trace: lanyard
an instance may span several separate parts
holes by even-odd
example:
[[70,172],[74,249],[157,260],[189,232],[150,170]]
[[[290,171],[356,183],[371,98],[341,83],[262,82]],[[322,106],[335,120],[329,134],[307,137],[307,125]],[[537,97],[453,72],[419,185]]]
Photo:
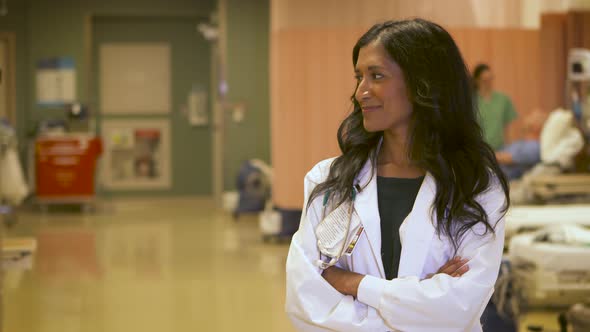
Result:
[[[326,218],[325,217],[327,207],[330,197],[331,191],[327,190],[325,194],[324,193],[323,202],[322,221]],[[360,191],[359,188],[358,184],[355,186],[353,186],[351,196],[351,206],[349,214],[349,219],[351,219],[352,213],[352,207],[354,202],[356,198],[357,192]]]

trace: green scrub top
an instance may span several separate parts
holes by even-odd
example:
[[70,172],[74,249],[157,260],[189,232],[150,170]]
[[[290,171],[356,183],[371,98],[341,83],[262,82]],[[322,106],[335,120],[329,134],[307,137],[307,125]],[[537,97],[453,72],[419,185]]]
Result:
[[489,99],[484,98],[478,95],[478,104],[480,121],[484,134],[484,138],[489,145],[495,150],[501,149],[504,145],[504,128],[518,116],[509,97],[499,92],[494,91]]

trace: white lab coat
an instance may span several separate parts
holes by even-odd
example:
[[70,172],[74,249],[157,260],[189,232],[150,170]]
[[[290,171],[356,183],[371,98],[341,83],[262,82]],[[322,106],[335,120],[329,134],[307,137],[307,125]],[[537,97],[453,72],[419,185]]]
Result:
[[[430,331],[481,331],[480,317],[493,292],[501,261],[504,238],[504,223],[501,213],[505,203],[505,197],[498,180],[477,199],[488,214],[490,223],[495,226],[495,236],[489,233],[482,237],[484,226],[480,223],[466,234],[457,255],[469,259],[469,271],[460,277],[438,274],[430,279],[422,280],[430,273],[434,273],[453,256],[453,248],[448,238],[436,234],[433,219],[430,213],[436,187],[433,176],[426,174],[411,212],[400,227],[402,246],[398,278],[386,281],[381,256],[380,220],[378,206],[376,176],[372,176],[372,162],[368,162],[356,178],[361,186],[368,184],[356,197],[354,207],[365,229],[351,256],[344,256],[336,266],[365,275],[359,287],[357,299],[338,293],[321,275],[321,271],[314,263],[320,256],[316,244],[315,229],[321,218],[323,206],[323,197],[319,197],[312,202],[308,210],[304,209],[299,230],[293,237],[286,264],[287,280],[286,311],[296,328],[301,331],[407,331],[411,332]],[[326,180],[333,158],[318,163],[305,177],[305,204],[314,186]]]

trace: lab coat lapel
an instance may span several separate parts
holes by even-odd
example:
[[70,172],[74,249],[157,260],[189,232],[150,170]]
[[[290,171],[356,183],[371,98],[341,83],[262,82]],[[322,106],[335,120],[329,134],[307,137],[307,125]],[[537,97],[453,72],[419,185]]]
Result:
[[363,226],[376,264],[377,264],[381,278],[385,278],[385,274],[381,257],[381,240],[380,217],[378,208],[377,185],[372,163],[369,159],[357,177],[356,182],[361,188],[356,197],[354,204],[355,210],[360,219]]
[[431,209],[436,193],[436,184],[431,174],[427,173],[420,188],[411,212],[404,221],[400,228],[400,238],[402,242],[402,251],[400,259],[400,264],[398,272],[398,277],[413,276],[421,277],[424,266],[430,247],[431,242],[435,233],[435,224],[432,220]]

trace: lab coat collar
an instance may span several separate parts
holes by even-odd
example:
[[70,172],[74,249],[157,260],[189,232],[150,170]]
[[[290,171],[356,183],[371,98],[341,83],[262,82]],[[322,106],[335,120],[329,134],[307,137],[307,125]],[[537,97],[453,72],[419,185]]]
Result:
[[[400,227],[400,236],[402,243],[402,249],[398,277],[409,276],[421,276],[426,258],[435,230],[431,212],[431,208],[436,192],[436,184],[431,174],[427,172],[415,200],[412,210]],[[378,206],[377,185],[377,170],[370,157],[356,179],[361,189],[357,195],[354,204],[356,212],[362,223],[369,241],[375,263],[378,267],[382,278],[385,278],[384,270],[381,255],[381,241],[380,218]]]
[[420,188],[413,206],[412,210],[400,227],[400,237],[402,244],[402,251],[398,273],[398,277],[413,276],[423,277],[421,275],[427,256],[431,242],[435,234],[435,228],[436,222],[433,218],[433,205],[436,193],[436,183],[432,175],[427,172]]

